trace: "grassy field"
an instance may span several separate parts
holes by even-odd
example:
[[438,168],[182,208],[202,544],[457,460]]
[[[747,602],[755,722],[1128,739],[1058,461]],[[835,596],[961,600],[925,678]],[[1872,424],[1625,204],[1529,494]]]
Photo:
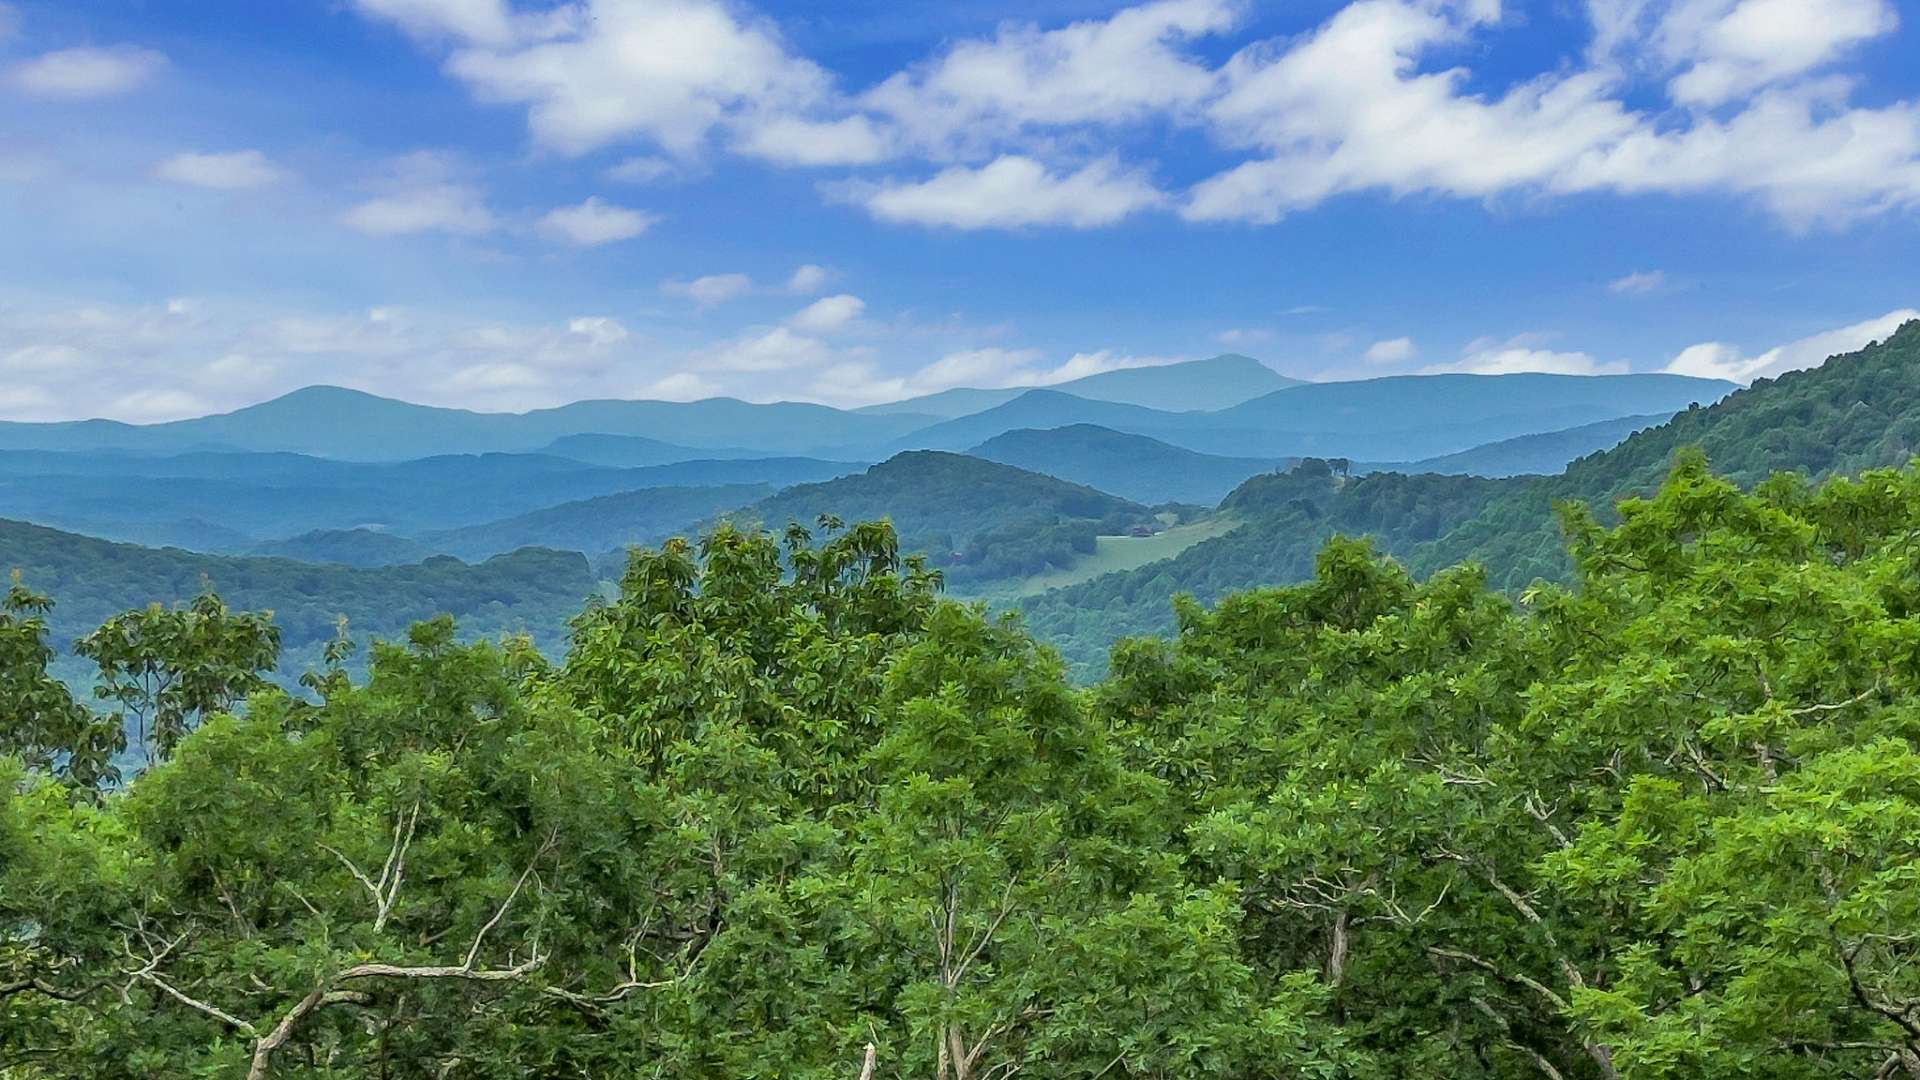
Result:
[[1097,538],[1095,554],[1064,570],[1056,570],[1011,582],[996,583],[994,587],[975,593],[959,594],[962,598],[985,600],[996,606],[1055,588],[1076,584],[1108,573],[1129,570],[1175,556],[1195,544],[1224,534],[1239,526],[1240,521],[1228,514],[1188,524],[1172,526],[1151,537],[1105,536]]

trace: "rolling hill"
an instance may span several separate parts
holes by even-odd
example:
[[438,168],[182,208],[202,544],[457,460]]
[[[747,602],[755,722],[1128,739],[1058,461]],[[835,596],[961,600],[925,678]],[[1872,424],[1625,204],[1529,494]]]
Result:
[[471,561],[530,546],[594,553],[635,545],[651,545],[678,533],[688,532],[694,525],[719,513],[749,504],[774,492],[768,484],[641,489],[550,506],[499,521],[420,535],[417,542],[427,550],[449,554]]
[[928,554],[931,564],[943,568],[956,585],[1031,574],[1052,567],[1064,567],[1093,550],[1095,536],[1153,522],[1152,513],[1137,503],[1058,478],[968,456],[934,451],[900,453],[860,474],[822,483],[795,486],[727,516],[738,522],[781,529],[791,522],[811,527],[823,514],[849,523],[888,517],[899,531],[902,550]]
[[1416,474],[1425,472],[1500,477],[1523,475],[1551,475],[1559,473],[1574,460],[1615,446],[1636,432],[1665,423],[1672,416],[1671,412],[1601,421],[1572,428],[1503,440],[1447,455],[1401,465],[1382,466],[1378,469]]
[[[245,552],[267,542],[302,538],[282,554],[337,547],[342,538],[306,536],[365,528],[398,536],[483,524],[561,503],[640,489],[748,484],[780,487],[858,472],[861,465],[804,458],[762,458],[684,461],[641,468],[607,468],[551,455],[445,455],[392,464],[347,462],[286,453],[198,453],[181,455],[0,451],[0,512],[77,532],[140,543],[172,544],[203,551]],[[350,563],[370,557],[360,544]]]
[[600,466],[626,468],[655,466],[698,459],[715,460],[759,457],[764,455],[755,451],[739,448],[713,447],[697,449],[642,436],[584,433],[564,436],[538,449],[539,453]]
[[123,610],[187,600],[209,586],[235,609],[270,610],[283,633],[284,669],[293,674],[318,663],[320,647],[334,636],[338,619],[348,618],[355,639],[400,637],[413,622],[447,612],[459,620],[466,637],[490,637],[509,632],[529,632],[544,649],[563,648],[567,621],[597,586],[585,558],[576,553],[528,549],[472,565],[447,557],[413,565],[368,569],[318,565],[278,558],[215,556],[121,544],[10,520],[0,520],[0,572],[20,571],[24,584],[55,599],[50,625],[55,643],[62,648]]
[[1123,433],[1089,423],[1044,430],[1024,429],[1003,433],[967,451],[970,455],[1084,484],[1148,505],[1172,502],[1214,505],[1247,478],[1292,464],[1286,459],[1235,458],[1197,453],[1144,436]]
[[1310,575],[1317,550],[1332,534],[1366,535],[1421,574],[1469,560],[1483,564],[1496,585],[1518,590],[1539,577],[1562,579],[1570,572],[1552,507],[1561,500],[1584,500],[1605,516],[1618,498],[1652,491],[1684,448],[1699,447],[1717,470],[1747,485],[1784,470],[1819,477],[1907,463],[1920,448],[1920,320],[1880,343],[1834,358],[1817,368],[1759,381],[1708,406],[1690,408],[1610,449],[1580,458],[1558,476],[1477,477],[1375,473],[1337,484],[1314,477],[1312,487],[1275,499],[1269,478],[1255,478],[1226,501],[1247,523],[1228,535],[1200,543],[1169,560],[1031,598],[1021,605],[1034,629],[1054,642],[1083,675],[1103,668],[1107,647],[1117,637],[1162,631],[1173,621],[1167,598],[1185,591],[1208,603],[1229,590],[1297,581]]

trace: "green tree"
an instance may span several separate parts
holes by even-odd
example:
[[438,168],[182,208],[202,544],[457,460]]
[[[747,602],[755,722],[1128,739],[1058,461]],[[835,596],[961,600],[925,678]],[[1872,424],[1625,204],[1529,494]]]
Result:
[[228,709],[268,684],[262,674],[276,666],[281,634],[269,614],[233,613],[212,593],[204,593],[186,607],[168,608],[158,604],[116,616],[75,644],[75,652],[97,664],[98,674],[97,696],[118,706],[113,719],[123,727],[131,721],[148,766],[172,753],[181,738],[208,715]]
[[96,716],[74,699],[68,688],[47,671],[55,653],[48,641],[47,615],[53,606],[49,599],[26,588],[16,573],[0,606],[0,755],[15,755],[30,767],[57,774],[81,789],[96,789],[119,779],[113,761],[125,744],[120,724]]

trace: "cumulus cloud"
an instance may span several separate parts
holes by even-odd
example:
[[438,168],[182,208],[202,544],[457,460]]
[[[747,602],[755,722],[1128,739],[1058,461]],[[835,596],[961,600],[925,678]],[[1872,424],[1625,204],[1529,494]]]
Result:
[[1663,56],[1683,69],[1667,84],[1671,98],[1680,104],[1698,107],[1715,107],[1766,86],[1827,65],[1857,44],[1893,31],[1899,20],[1890,0],[1685,0],[1672,4],[1654,32]]
[[847,189],[843,192],[881,221],[960,229],[1008,229],[1039,226],[1086,228],[1108,225],[1161,203],[1164,197],[1144,176],[1123,170],[1114,158],[1101,159],[1070,173],[1054,173],[1032,158],[1008,154],[980,167],[953,166],[922,182],[893,182]]
[[371,236],[390,236],[437,232],[464,235],[477,235],[494,230],[498,222],[476,189],[462,184],[440,183],[404,189],[357,204],[341,215],[342,224]]
[[817,292],[824,286],[829,277],[827,269],[815,264],[804,264],[795,269],[786,284],[787,291],[799,295],[809,295]]
[[658,156],[642,155],[627,158],[609,167],[603,172],[603,176],[610,181],[634,184],[648,184],[667,178],[677,171],[673,162]]
[[[1847,105],[1851,84],[1836,80],[1778,83],[1833,55],[1824,45],[1802,60],[1737,79],[1741,93],[1731,112],[1668,122],[1625,105],[1622,71],[1613,63],[1549,72],[1492,95],[1469,93],[1465,69],[1421,70],[1428,54],[1474,39],[1482,21],[1448,8],[1391,0],[1351,4],[1298,44],[1251,46],[1227,63],[1227,90],[1208,107],[1217,132],[1265,155],[1196,184],[1182,210],[1190,219],[1268,222],[1339,195],[1362,190],[1485,198],[1511,192],[1733,192],[1749,195],[1799,227],[1920,203],[1920,109],[1910,102],[1869,109]],[[1825,18],[1826,0],[1683,0],[1672,5],[1668,20],[1713,8],[1748,27],[1791,8],[1790,21]],[[1596,37],[1608,36],[1607,53],[1639,40],[1649,4],[1623,0],[1596,2]],[[1672,67],[1683,55],[1711,61],[1724,35],[1701,31],[1660,61]],[[1863,15],[1848,21],[1850,41],[1891,28],[1886,19]],[[1837,0],[1848,12],[1872,14],[1880,0]],[[1662,42],[1679,39],[1677,30],[1655,32]]]
[[524,14],[482,0],[356,0],[363,13],[400,22],[414,34],[444,39],[450,47],[445,68],[484,101],[525,105],[532,137],[542,146],[565,154],[582,154],[625,139],[645,138],[677,157],[694,154],[715,126],[770,112],[796,113],[824,99],[830,81],[812,61],[791,54],[771,25],[750,19],[720,0],[663,0],[651,3],[597,0]]
[[960,228],[1110,225],[1167,199],[1139,173],[1122,172],[1110,157],[1125,126],[1157,125],[1202,133],[1239,159],[1178,195],[1186,219],[1266,223],[1353,192],[1486,199],[1591,193],[1703,193],[1744,195],[1799,229],[1920,205],[1920,101],[1855,102],[1861,84],[1834,71],[1853,50],[1899,26],[1895,0],[1585,0],[1591,30],[1584,56],[1491,82],[1459,61],[1484,51],[1509,24],[1498,0],[1352,0],[1303,33],[1242,44],[1224,63],[1210,58],[1214,40],[1238,28],[1245,5],[1237,0],[1152,0],[1060,26],[1008,21],[987,35],[962,38],[854,93],[789,46],[771,24],[724,0],[587,0],[559,6],[503,0],[353,0],[365,15],[398,25],[444,57],[446,70],[484,101],[523,106],[536,143],[572,155],[623,142],[647,143],[667,155],[632,158],[634,179],[658,178],[668,158],[686,162],[713,145],[787,166],[821,168],[913,159],[943,168],[929,179],[823,184],[823,192],[862,203],[883,221]]
[[1663,270],[1630,273],[1608,283],[1607,290],[1615,295],[1628,296],[1637,296],[1644,295],[1657,291],[1665,284],[1666,276]]
[[607,203],[595,195],[576,206],[556,208],[541,218],[541,227],[548,235],[574,246],[591,247],[638,237],[659,219],[656,215]]
[[354,5],[367,15],[393,23],[409,34],[431,42],[448,39],[500,46],[510,44],[516,37],[515,22],[505,0],[354,0]]
[[78,99],[102,98],[123,94],[139,87],[166,65],[166,59],[160,52],[133,46],[79,47],[50,52],[16,65],[11,72],[11,81],[26,93],[44,98]]
[[983,142],[1003,139],[1028,129],[1129,123],[1165,114],[1191,112],[1213,90],[1217,74],[1183,48],[1188,42],[1230,29],[1242,5],[1228,0],[1157,0],[1122,10],[1107,19],[1084,20],[1048,31],[1030,23],[1003,24],[992,38],[960,41],[936,58],[896,74],[864,95],[861,104],[887,116],[904,139],[937,156],[980,152]]
[[864,312],[866,305],[859,297],[849,294],[841,294],[822,298],[815,301],[791,317],[787,322],[790,326],[804,333],[826,335],[840,332]]
[[285,174],[257,149],[220,153],[183,152],[161,162],[155,169],[155,175],[161,179],[176,183],[219,190],[239,190],[267,186],[282,179]]
[[748,128],[736,145],[741,152],[780,164],[799,166],[858,165],[884,161],[891,153],[890,139],[886,130],[864,115],[853,115],[834,120],[819,120],[790,116],[771,117]]
[[1407,337],[1377,341],[1367,349],[1363,356],[1365,361],[1372,364],[1388,364],[1403,363],[1413,359],[1417,354],[1417,349],[1412,339]]
[[666,376],[647,385],[642,390],[642,396],[655,399],[674,401],[693,401],[719,396],[722,388],[695,372],[683,371]]
[[1601,362],[1587,352],[1556,351],[1545,347],[1545,335],[1523,334],[1504,340],[1482,338],[1468,344],[1457,362],[1426,367],[1424,373],[1512,374],[1529,372],[1586,376],[1624,374],[1631,369],[1626,361]]
[[[465,318],[385,307],[339,312],[281,312],[241,309],[182,298],[144,305],[51,302],[39,297],[30,302],[0,304],[0,383],[12,388],[0,397],[0,417],[35,420],[76,419],[95,414],[128,421],[166,420],[231,409],[314,383],[348,385],[424,403],[477,408],[520,408],[557,404],[628,388],[634,371],[646,364],[625,325],[606,315],[585,314],[552,323],[519,323]],[[102,385],[116,388],[111,398],[100,395]]]
[[830,348],[820,340],[785,326],[748,334],[702,351],[695,356],[702,366],[714,370],[741,372],[781,372],[817,366],[833,357]]
[[1722,342],[1709,342],[1693,345],[1680,352],[1664,369],[1672,373],[1742,382],[1818,366],[1831,356],[1855,351],[1872,342],[1885,339],[1906,322],[1920,318],[1920,310],[1902,309],[1879,317],[1804,338],[1749,356],[1736,346]]
[[752,279],[744,273],[726,273],[699,277],[689,281],[673,279],[661,283],[661,290],[666,294],[690,299],[703,307],[715,305],[744,295],[753,289]]

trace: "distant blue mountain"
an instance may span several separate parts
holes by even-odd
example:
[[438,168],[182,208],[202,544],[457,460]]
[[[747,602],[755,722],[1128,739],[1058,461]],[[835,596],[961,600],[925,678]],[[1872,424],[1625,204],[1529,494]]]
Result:
[[1499,441],[1452,454],[1404,464],[1380,467],[1404,472],[1467,475],[1495,478],[1524,475],[1557,475],[1575,460],[1618,445],[1636,432],[1662,425],[1673,416],[1672,412],[1607,420],[1562,430]]
[[486,413],[416,405],[338,387],[311,387],[229,413],[152,425],[132,425],[99,420],[56,423],[0,422],[0,449],[171,452],[207,447],[262,452],[284,451],[345,460],[394,461],[444,454],[535,451],[571,434],[634,435],[682,446],[711,457],[703,448],[755,447],[761,453],[793,454],[824,446],[882,442],[938,419],[916,414],[867,415],[806,403],[753,404],[724,397],[688,403],[655,401],[587,401],[524,413]]
[[1736,388],[1733,383],[1663,374],[1641,374],[1589,377],[1524,373],[1501,375],[1444,374],[1296,385],[1213,412],[1173,412],[1120,403],[1090,401],[1055,390],[1032,390],[984,412],[931,425],[892,441],[886,449],[963,449],[1013,429],[1047,429],[1086,424],[1149,437],[1187,449],[1220,456],[1266,458],[1317,456],[1372,461],[1407,461],[1453,453],[1491,442],[1631,416],[1674,412],[1696,403],[1712,403]]
[[[1283,376],[1250,357],[1228,354],[1207,359],[1111,371],[1055,384],[1048,389],[1088,400],[1138,405],[1169,411],[1207,410],[1225,408],[1302,381]],[[920,413],[950,419],[991,409],[1016,399],[1030,388],[995,389],[958,388],[902,401],[865,407],[859,412],[877,414]]]

